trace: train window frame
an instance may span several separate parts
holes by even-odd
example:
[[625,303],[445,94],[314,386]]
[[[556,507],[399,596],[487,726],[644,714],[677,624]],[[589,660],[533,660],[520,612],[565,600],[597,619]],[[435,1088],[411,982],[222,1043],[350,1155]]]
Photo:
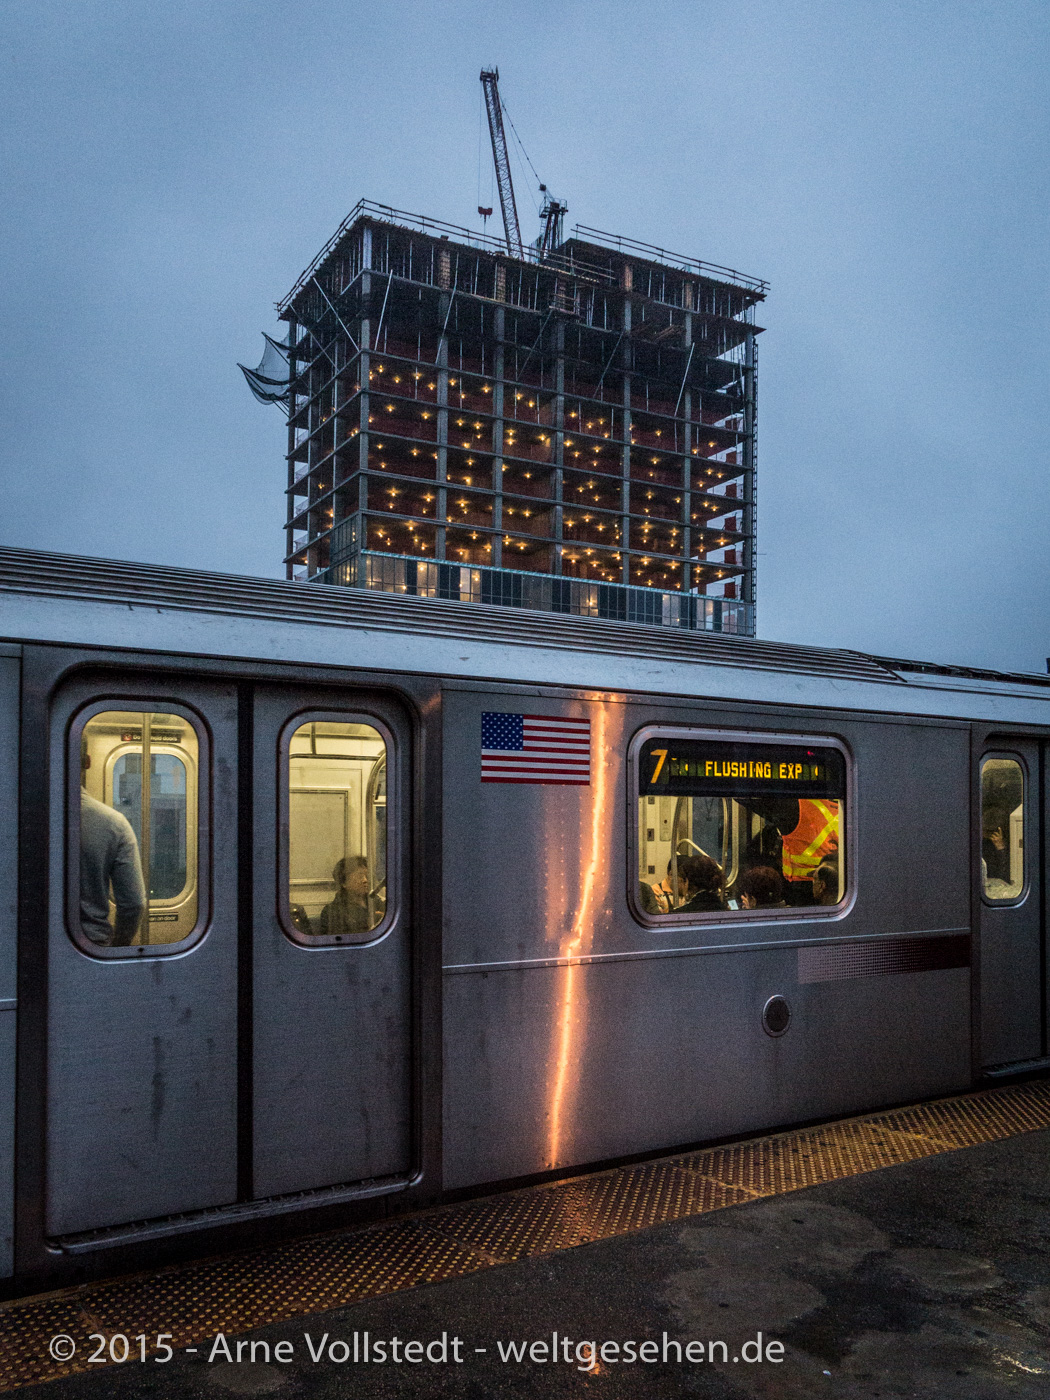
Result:
[[[68,723],[66,757],[65,924],[67,934],[80,952],[99,961],[135,961],[184,955],[200,945],[210,928],[212,899],[212,848],[211,795],[212,735],[205,719],[196,709],[181,700],[153,695],[114,694],[101,698],[96,697],[76,710]],[[197,740],[196,805],[196,918],[190,931],[178,942],[113,946],[96,944],[84,933],[80,914],[81,748],[85,729],[91,720],[109,712],[175,715],[189,724]]]
[[[837,735],[754,729],[732,729],[656,723],[644,726],[633,735],[628,748],[627,776],[629,785],[627,808],[627,900],[634,921],[647,928],[675,929],[711,926],[726,927],[775,922],[783,924],[844,919],[854,907],[858,890],[857,819],[857,774],[853,752],[847,742]],[[817,747],[833,748],[842,754],[845,765],[844,834],[841,844],[846,856],[846,879],[840,900],[834,905],[809,905],[680,913],[652,913],[642,908],[639,897],[639,839],[640,761],[643,748],[651,739],[662,739],[769,745],[797,748]]]
[[[333,949],[353,951],[372,948],[389,935],[398,919],[403,883],[401,863],[400,830],[401,807],[400,750],[395,733],[379,716],[365,710],[340,710],[308,708],[297,712],[286,720],[279,731],[277,753],[276,914],[279,928],[287,939],[302,949],[319,951]],[[290,750],[292,737],[301,727],[311,723],[357,724],[375,729],[386,746],[386,866],[387,902],[383,917],[365,940],[355,941],[344,935],[305,934],[293,925],[288,913],[291,905],[290,862],[291,805],[290,800]]]
[[[1033,826],[1031,810],[1032,776],[1025,756],[1011,749],[987,749],[979,755],[977,766],[977,792],[978,808],[976,874],[981,902],[985,908],[997,910],[1015,908],[1027,901],[1031,887],[1031,862],[1028,855],[1031,839],[1028,829]],[[987,892],[985,874],[982,868],[982,851],[984,807],[983,777],[986,762],[1005,759],[1016,764],[1022,774],[1022,838],[1021,842],[1023,873],[1021,889],[1016,896],[1000,899],[990,897]]]

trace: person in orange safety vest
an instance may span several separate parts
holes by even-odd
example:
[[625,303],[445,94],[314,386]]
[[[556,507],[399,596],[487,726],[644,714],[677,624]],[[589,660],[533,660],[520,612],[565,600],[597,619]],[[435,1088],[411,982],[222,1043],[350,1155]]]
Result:
[[794,830],[782,836],[782,869],[785,878],[790,881],[812,880],[813,873],[823,862],[838,860],[839,832],[839,803],[833,800],[799,799],[799,820]]

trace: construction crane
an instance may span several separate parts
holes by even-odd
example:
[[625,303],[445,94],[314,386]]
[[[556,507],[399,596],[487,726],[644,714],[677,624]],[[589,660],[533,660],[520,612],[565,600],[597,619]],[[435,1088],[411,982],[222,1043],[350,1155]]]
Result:
[[563,240],[563,220],[568,208],[565,204],[551,196],[545,184],[540,184],[540,191],[544,196],[540,216],[543,221],[543,229],[539,245],[540,256],[543,260],[553,253]]
[[502,116],[502,106],[498,89],[499,72],[497,68],[492,70],[481,70],[480,77],[484,92],[492,148],[508,252],[512,257],[524,258],[524,254],[512,180],[508,150]]

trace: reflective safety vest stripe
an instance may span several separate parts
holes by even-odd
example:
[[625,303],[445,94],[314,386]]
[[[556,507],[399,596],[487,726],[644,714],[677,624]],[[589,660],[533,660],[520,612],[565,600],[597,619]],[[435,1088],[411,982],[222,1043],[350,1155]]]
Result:
[[837,853],[839,841],[839,803],[814,799],[799,799],[799,820],[794,830],[782,838],[782,867],[785,878],[789,880],[810,880],[815,869],[833,852]]

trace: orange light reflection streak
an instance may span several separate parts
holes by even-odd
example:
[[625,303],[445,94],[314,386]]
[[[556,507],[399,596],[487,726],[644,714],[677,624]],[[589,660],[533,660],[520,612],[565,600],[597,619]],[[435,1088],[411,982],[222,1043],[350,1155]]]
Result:
[[[572,929],[558,956],[573,960],[589,951],[594,928],[589,923],[602,853],[605,824],[606,787],[605,746],[606,712],[601,708],[593,727],[592,750],[593,800],[589,856],[581,890],[579,906]],[[572,1060],[574,1035],[578,1018],[577,997],[578,964],[570,960],[564,969],[561,1005],[556,1028],[555,1072],[550,1111],[549,1165],[559,1166],[563,1116]]]

